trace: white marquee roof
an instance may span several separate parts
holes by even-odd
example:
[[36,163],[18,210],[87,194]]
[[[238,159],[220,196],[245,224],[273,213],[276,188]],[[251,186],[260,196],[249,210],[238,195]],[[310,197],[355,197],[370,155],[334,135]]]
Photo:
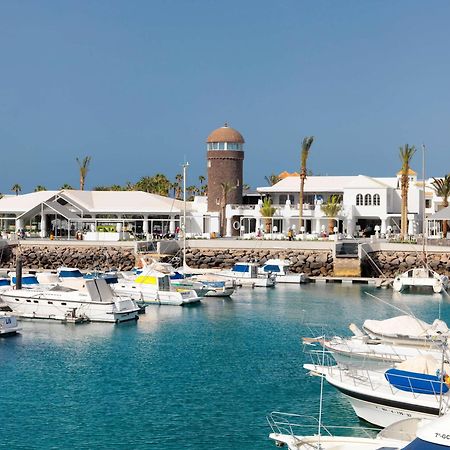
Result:
[[[67,200],[68,202],[78,206],[86,212],[97,214],[105,213],[130,214],[161,213],[165,214],[174,213],[180,213],[183,209],[183,202],[175,199],[139,191],[91,191],[69,190],[64,190],[60,191],[41,191],[22,195],[5,197],[0,199],[0,213],[24,213],[33,209],[45,202],[48,202],[59,196]],[[187,210],[191,209],[192,202],[187,202]]]

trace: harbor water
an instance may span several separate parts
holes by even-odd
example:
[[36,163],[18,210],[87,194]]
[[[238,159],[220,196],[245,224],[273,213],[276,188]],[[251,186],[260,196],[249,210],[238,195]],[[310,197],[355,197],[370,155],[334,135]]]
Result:
[[[312,284],[304,286],[278,286],[274,289],[239,289],[230,301],[211,297],[192,307],[150,306],[137,323],[68,325],[41,321],[24,321],[21,336],[0,339],[0,354],[2,393],[0,404],[0,449],[197,449],[264,449],[275,448],[268,436],[267,414],[274,410],[318,416],[320,379],[308,376],[301,365],[309,360],[303,353],[301,337],[311,335],[311,328],[318,330],[325,324],[336,332],[349,336],[348,325],[352,321],[359,325],[367,318],[385,319],[402,313],[365,294],[369,292],[402,309],[409,310],[422,319],[431,323],[440,313],[443,319],[450,323],[450,301],[443,295],[393,294],[392,290],[380,290],[364,285]],[[332,388],[325,386],[324,401],[324,424],[355,425],[359,424],[348,402]]]

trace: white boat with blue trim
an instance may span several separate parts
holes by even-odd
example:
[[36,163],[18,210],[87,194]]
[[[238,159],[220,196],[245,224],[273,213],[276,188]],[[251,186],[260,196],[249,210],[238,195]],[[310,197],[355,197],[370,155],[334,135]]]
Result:
[[267,273],[262,274],[258,274],[258,266],[256,263],[244,262],[237,262],[230,270],[222,270],[216,273],[221,276],[233,279],[237,285],[241,286],[260,287],[271,287],[275,286],[275,275]]
[[288,450],[450,450],[450,416],[446,415],[432,420],[412,418],[398,421],[380,431],[370,428],[354,427],[324,426],[317,421],[313,422],[306,416],[274,412],[268,416],[268,421],[272,431],[269,436],[275,443],[277,447],[287,446]]
[[262,266],[258,268],[258,273],[263,274],[272,274],[276,276],[277,283],[282,283],[299,284],[307,282],[307,276],[303,273],[298,274],[288,271],[291,264],[290,260],[282,259],[268,259]]

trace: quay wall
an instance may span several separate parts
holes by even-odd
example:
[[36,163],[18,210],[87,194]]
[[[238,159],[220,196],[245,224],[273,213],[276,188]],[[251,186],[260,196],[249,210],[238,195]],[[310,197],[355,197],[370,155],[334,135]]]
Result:
[[[362,276],[369,277],[380,277],[380,269],[384,275],[389,278],[393,278],[397,274],[402,273],[412,268],[423,264],[423,259],[420,253],[405,251],[384,251],[375,251],[367,254],[370,256],[363,258],[361,265]],[[427,263],[430,268],[440,274],[444,274],[450,276],[450,253],[445,251],[440,253],[435,252],[427,254]]]
[[15,268],[17,255],[20,253],[24,268],[29,269],[55,270],[60,266],[76,267],[82,270],[106,270],[114,267],[120,270],[131,270],[135,265],[135,257],[134,248],[117,246],[66,246],[62,244],[58,245],[19,245],[8,246],[1,255],[1,266],[5,268]]
[[333,259],[331,251],[323,250],[291,250],[288,248],[261,248],[257,249],[235,248],[222,248],[218,249],[210,248],[199,248],[189,247],[186,252],[186,261],[188,266],[194,268],[218,268],[216,269],[231,268],[235,262],[249,262],[253,261],[263,264],[269,259],[275,258],[288,259],[291,261],[290,270],[297,273],[303,272],[308,275],[313,276],[331,276],[333,272]]

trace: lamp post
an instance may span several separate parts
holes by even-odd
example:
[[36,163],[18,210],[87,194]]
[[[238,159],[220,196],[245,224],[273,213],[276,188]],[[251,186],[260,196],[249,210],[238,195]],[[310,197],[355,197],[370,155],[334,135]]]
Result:
[[183,237],[183,271],[185,271],[186,267],[186,176],[187,168],[189,167],[189,163],[185,162],[182,167],[183,167],[183,223],[181,229],[182,227]]

